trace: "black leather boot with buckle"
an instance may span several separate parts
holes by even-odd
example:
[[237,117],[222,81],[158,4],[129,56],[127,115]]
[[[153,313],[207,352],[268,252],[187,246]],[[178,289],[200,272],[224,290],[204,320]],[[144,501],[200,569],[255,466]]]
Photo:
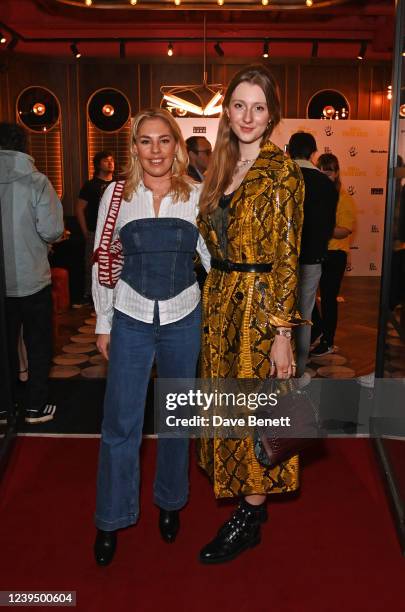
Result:
[[199,558],[201,563],[208,564],[221,563],[229,561],[235,558],[244,551],[259,544],[261,539],[260,528],[261,523],[264,523],[267,519],[266,503],[256,506],[249,504],[244,500],[242,500],[230,519],[220,528],[215,538],[201,550]]

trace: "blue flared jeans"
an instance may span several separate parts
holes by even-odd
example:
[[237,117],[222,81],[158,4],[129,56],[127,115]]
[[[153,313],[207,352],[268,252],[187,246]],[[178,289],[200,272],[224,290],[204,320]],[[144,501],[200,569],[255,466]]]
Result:
[[[139,490],[140,478],[139,451],[141,443],[146,396],[152,366],[155,359],[158,376],[164,378],[194,378],[200,347],[201,321],[201,305],[183,319],[167,325],[160,325],[157,304],[153,324],[141,322],[117,310],[114,313],[109,352],[109,368],[105,399],[98,472],[95,522],[99,529],[110,531],[126,527],[136,522],[139,514]],[[178,510],[186,504],[188,497],[189,440],[177,438],[159,438],[157,445],[157,462],[154,486],[154,503],[166,510]]]

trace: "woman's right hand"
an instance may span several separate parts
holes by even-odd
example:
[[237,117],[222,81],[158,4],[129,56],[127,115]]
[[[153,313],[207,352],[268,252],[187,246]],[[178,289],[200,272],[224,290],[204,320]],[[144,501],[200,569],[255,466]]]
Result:
[[96,343],[97,348],[102,355],[108,361],[109,357],[110,334],[98,334],[97,340]]

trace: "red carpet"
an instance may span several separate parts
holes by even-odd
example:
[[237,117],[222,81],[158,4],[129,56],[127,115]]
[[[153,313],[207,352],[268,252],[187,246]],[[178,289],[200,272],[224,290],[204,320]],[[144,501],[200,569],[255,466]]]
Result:
[[270,520],[263,529],[262,545],[224,566],[201,566],[197,560],[198,549],[213,536],[219,525],[229,514],[229,505],[217,506],[208,482],[192,461],[190,502],[181,515],[182,528],[176,543],[170,546],[161,541],[157,529],[158,510],[151,503],[154,456],[154,441],[144,442],[143,466],[142,514],[138,525],[121,533],[115,561],[109,568],[98,568],[91,557],[94,534],[93,517],[98,440],[81,439],[20,438],[6,477],[1,487],[0,523],[1,527],[0,590],[77,590],[77,610],[85,612],[157,611],[280,612],[390,612],[404,609],[404,581],[405,567],[369,443],[363,440],[331,440],[306,459],[301,494],[295,499],[272,501],[269,505]]

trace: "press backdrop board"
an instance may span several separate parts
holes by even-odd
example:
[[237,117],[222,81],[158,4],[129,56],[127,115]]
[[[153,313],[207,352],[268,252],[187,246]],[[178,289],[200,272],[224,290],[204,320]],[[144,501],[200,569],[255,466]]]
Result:
[[[299,131],[311,132],[317,141],[318,153],[333,153],[338,157],[341,169],[341,175],[343,186],[352,196],[355,202],[357,219],[356,226],[351,238],[351,247],[348,261],[347,274],[355,276],[379,276],[381,272],[387,165],[389,129],[389,121],[332,121],[297,119],[284,119],[273,133],[272,140],[284,150],[292,133]],[[185,138],[194,135],[204,135],[214,146],[219,119],[214,118],[177,119]]]

